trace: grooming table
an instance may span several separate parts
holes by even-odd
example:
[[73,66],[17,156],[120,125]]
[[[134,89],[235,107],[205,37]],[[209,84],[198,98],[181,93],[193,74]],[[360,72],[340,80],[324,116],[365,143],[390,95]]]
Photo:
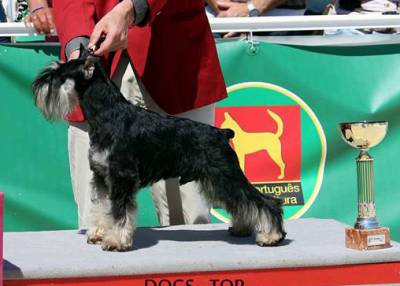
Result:
[[153,228],[138,228],[135,237],[135,249],[124,253],[102,251],[100,245],[86,245],[86,237],[74,230],[60,231],[4,233],[5,285],[81,285],[178,286],[211,286],[324,285],[376,283],[393,283],[400,282],[400,244],[393,242],[391,248],[382,250],[364,251],[351,250],[344,247],[344,233],[345,225],[333,220],[311,219],[301,219],[286,222],[285,226],[288,233],[287,239],[281,246],[260,248],[256,245],[254,237],[239,238],[230,236],[227,231],[228,224],[189,225]]

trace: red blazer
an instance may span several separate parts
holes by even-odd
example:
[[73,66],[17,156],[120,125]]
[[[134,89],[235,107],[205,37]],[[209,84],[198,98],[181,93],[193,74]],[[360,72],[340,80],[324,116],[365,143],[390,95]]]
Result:
[[[162,109],[171,114],[176,114],[216,102],[226,97],[226,89],[216,50],[215,44],[204,9],[204,0],[148,0],[150,11],[147,24],[143,27],[134,27],[129,30],[128,37],[128,53],[138,73],[152,97]],[[53,10],[57,32],[61,43],[61,54],[64,58],[64,47],[72,39],[79,36],[90,36],[96,22],[115,6],[120,1],[116,0],[53,0]],[[111,76],[116,67],[121,53],[120,51],[108,58],[111,65]],[[84,119],[80,110],[69,117],[70,121],[80,121]]]

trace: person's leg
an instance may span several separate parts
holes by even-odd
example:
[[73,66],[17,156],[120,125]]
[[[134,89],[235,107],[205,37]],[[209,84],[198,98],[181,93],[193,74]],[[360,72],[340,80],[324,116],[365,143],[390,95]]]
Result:
[[78,225],[79,229],[87,229],[89,225],[89,217],[91,206],[91,185],[92,173],[89,166],[88,156],[89,146],[88,125],[85,123],[70,123],[68,129],[68,148],[69,154],[70,174],[74,197],[78,210]]
[[[161,180],[152,185],[152,196],[156,209],[158,218],[160,225],[195,224],[210,223],[210,209],[205,199],[201,193],[200,187],[197,182],[190,182],[181,186],[179,184],[179,179],[175,178],[176,179]],[[189,119],[211,125],[214,125],[214,118],[215,104],[211,104],[203,107],[176,115],[176,116]],[[153,100],[146,90],[141,81],[139,81],[138,85],[141,91],[143,105],[148,109],[159,113],[166,114]]]
[[[168,180],[162,180],[152,185],[152,197],[157,213],[158,220],[160,225],[181,224],[185,223],[183,212],[181,195],[179,189],[178,179],[170,179]],[[132,67],[126,54],[125,53],[121,59],[120,66],[125,68],[119,69],[113,79],[124,95],[131,103],[156,112],[162,114],[167,114],[154,101],[149,95],[142,82],[137,80],[137,75]]]
[[[204,197],[201,193],[200,185],[198,182],[192,181],[180,187],[180,191],[182,202],[182,206],[185,222],[187,224],[191,224],[210,223],[210,207],[208,203]],[[215,104],[211,104],[206,106],[176,115],[179,117],[185,118],[210,125],[214,126],[215,108]]]
[[[190,182],[180,187],[178,178],[175,179],[161,180],[152,185],[152,196],[160,225],[195,224],[210,223],[210,212],[208,204],[202,194],[198,182]],[[162,114],[167,114],[154,101],[148,93],[141,81],[137,81],[134,70],[129,65],[125,71],[123,83],[129,81],[130,95],[125,96],[133,103]],[[214,119],[215,103],[207,106],[183,113],[175,116],[187,118],[210,125],[214,125]],[[120,90],[124,90],[123,85]]]
[[7,22],[7,19],[3,5],[1,0],[0,1],[0,22]]
[[[3,5],[1,0],[0,1],[0,23],[7,22],[7,19]],[[10,42],[10,38],[8,37],[0,37],[0,43],[6,43]]]
[[160,225],[164,226],[168,225],[189,224],[202,224],[210,222],[210,214],[209,207],[205,199],[201,193],[200,185],[196,182],[193,181],[180,186],[179,183],[179,179],[175,178],[176,179],[161,180],[152,185],[152,195]]
[[[171,179],[167,180],[162,180],[152,185],[152,195],[157,211],[158,218],[161,225],[192,224],[201,224],[210,222],[210,207],[201,192],[200,186],[197,182],[193,181],[180,186],[178,179]],[[185,118],[211,125],[214,125],[214,118],[215,104],[211,104],[203,107],[176,115],[176,116]]]

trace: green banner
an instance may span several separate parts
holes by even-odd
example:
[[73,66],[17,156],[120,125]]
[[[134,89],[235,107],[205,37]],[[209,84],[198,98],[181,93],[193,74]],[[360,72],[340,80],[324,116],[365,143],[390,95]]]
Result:
[[[260,191],[275,194],[285,200],[285,218],[290,219],[305,217],[331,218],[353,225],[357,214],[357,183],[355,158],[358,154],[358,150],[352,148],[343,142],[338,131],[338,123],[343,122],[366,120],[387,120],[389,124],[388,134],[382,143],[371,149],[370,153],[374,157],[377,215],[380,224],[391,228],[392,238],[400,240],[399,206],[400,194],[396,187],[397,163],[400,159],[398,115],[400,100],[400,87],[397,80],[400,45],[342,46],[303,46],[271,44],[260,42],[254,46],[245,41],[219,42],[218,49],[220,59],[229,93],[229,98],[219,103],[216,115],[216,125],[221,126],[227,121],[233,121],[244,131],[248,141],[253,137],[253,147],[245,156],[245,173]],[[268,115],[268,110],[280,116],[284,126],[279,142],[282,149],[281,158],[275,158],[269,142],[274,141],[270,138],[261,146],[257,146],[257,136],[275,134],[279,124]],[[286,176],[280,179],[280,161],[285,162]],[[227,217],[222,211],[213,211],[223,219]],[[234,146],[246,143],[232,142]],[[292,123],[296,115],[298,124]],[[231,117],[226,119],[225,112]]]
[[[400,108],[400,87],[397,83],[400,45],[350,46],[346,47],[281,45],[262,42],[253,46],[245,41],[229,41],[216,44],[230,97],[217,104],[215,125],[233,128],[239,136],[232,142],[245,173],[260,192],[276,195],[284,200],[285,218],[315,217],[335,219],[352,225],[357,215],[357,187],[355,158],[359,151],[345,144],[340,137],[337,126],[339,122],[366,120],[389,120],[389,131],[384,141],[369,152],[375,159],[375,177],[377,213],[380,224],[391,228],[392,238],[400,240],[399,206],[400,192],[396,190],[397,162],[400,158],[398,143],[400,132],[396,110]],[[5,100],[0,106],[0,188],[5,194],[5,231],[61,229],[76,228],[76,209],[73,199],[69,177],[66,130],[66,123],[47,123],[34,106],[30,85],[34,77],[41,68],[57,56],[58,47],[24,46],[0,46],[0,84]],[[141,192],[139,199],[139,226],[157,225],[155,212],[148,189]],[[220,209],[212,210],[213,222],[227,221],[230,217]]]

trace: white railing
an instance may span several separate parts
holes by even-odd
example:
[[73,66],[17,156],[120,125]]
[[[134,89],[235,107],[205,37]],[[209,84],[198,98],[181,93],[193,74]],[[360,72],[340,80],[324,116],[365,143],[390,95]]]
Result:
[[[249,32],[272,31],[291,31],[335,29],[381,28],[388,27],[400,27],[400,15],[335,15],[333,16],[282,16],[260,17],[214,18],[210,19],[210,24],[213,32]],[[0,36],[27,36],[38,35],[32,27],[25,27],[23,23],[0,23]]]
[[27,27],[22,23],[0,23],[0,36],[32,36],[37,35],[37,34],[36,30],[32,27]]
[[275,16],[267,17],[219,18],[209,19],[213,32],[249,32],[272,31],[297,31],[314,30],[337,29],[348,29],[371,28],[400,27],[400,15],[332,15],[328,16]]

